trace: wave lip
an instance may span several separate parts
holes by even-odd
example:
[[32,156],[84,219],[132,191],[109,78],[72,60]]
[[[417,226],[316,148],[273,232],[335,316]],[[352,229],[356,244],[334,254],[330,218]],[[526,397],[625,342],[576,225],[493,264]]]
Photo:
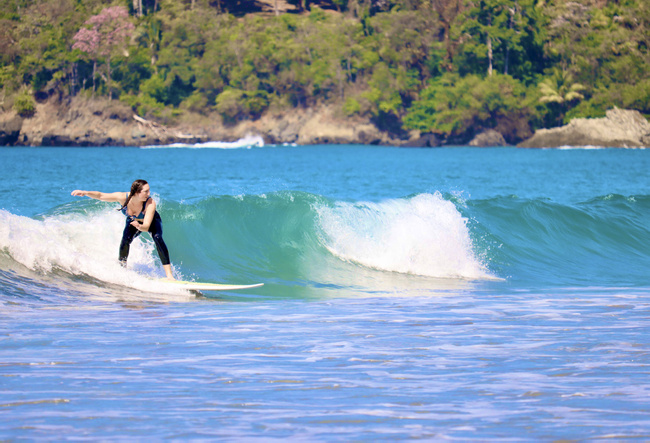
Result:
[[339,202],[332,206],[324,206],[317,209],[325,247],[340,259],[378,270],[439,278],[484,279],[494,279],[476,256],[466,220],[452,202],[445,200],[439,192],[433,194],[421,194],[408,199],[395,199],[377,203],[351,203]]

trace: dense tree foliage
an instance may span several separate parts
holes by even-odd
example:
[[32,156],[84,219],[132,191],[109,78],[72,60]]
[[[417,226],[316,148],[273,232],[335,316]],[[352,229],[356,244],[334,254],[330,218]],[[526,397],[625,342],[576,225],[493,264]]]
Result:
[[225,123],[329,103],[339,106],[341,115],[370,117],[379,127],[404,136],[409,129],[434,133],[451,142],[467,140],[482,129],[497,129],[512,143],[528,136],[534,128],[558,125],[576,116],[599,116],[614,105],[650,113],[650,7],[647,0],[293,0],[294,9],[280,13],[278,0],[159,0],[4,0],[0,5],[0,104],[28,116],[34,111],[33,100],[82,94],[114,96],[131,105],[138,114],[169,121],[187,112],[221,115]]

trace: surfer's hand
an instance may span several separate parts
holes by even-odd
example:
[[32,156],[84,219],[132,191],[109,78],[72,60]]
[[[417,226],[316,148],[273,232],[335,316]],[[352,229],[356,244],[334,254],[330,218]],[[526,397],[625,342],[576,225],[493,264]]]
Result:
[[136,220],[133,221],[129,224],[134,227],[140,231],[145,232],[147,232],[142,229],[142,224]]
[[70,194],[73,196],[82,196],[80,197],[86,196],[86,191],[80,190],[75,190]]

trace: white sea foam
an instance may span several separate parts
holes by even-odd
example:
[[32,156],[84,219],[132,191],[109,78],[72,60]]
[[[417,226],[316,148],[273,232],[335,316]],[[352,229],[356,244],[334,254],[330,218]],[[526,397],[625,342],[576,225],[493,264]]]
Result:
[[[140,236],[131,245],[128,268],[124,269],[117,260],[118,250],[125,218],[115,210],[107,210],[101,212],[55,215],[39,220],[13,214],[5,210],[0,210],[0,250],[7,254],[16,262],[31,270],[42,273],[51,273],[54,269],[76,276],[88,276],[104,282],[146,291],[169,292],[169,288],[150,279],[165,276],[156,254],[153,242]],[[171,290],[173,294],[179,290]]]
[[547,149],[570,150],[602,150],[615,149],[613,150],[622,149],[629,149],[633,150],[638,149],[648,149],[648,147],[642,146],[629,146],[617,147],[609,146],[587,145],[581,145],[577,146],[573,145],[564,145],[556,148],[545,148]]
[[334,206],[323,206],[318,209],[324,244],[328,250],[336,256],[344,260],[380,270],[441,278],[486,279],[492,278],[483,265],[476,257],[467,226],[467,219],[462,216],[452,202],[444,200],[440,193],[419,195],[409,199],[397,199],[376,203],[338,203]]
[[242,149],[240,148],[249,149],[255,147],[265,147],[264,139],[260,136],[247,135],[247,136],[234,142],[213,141],[193,144],[181,143],[177,143],[166,145],[154,145],[143,147],[148,149],[161,148],[179,148],[202,149]]

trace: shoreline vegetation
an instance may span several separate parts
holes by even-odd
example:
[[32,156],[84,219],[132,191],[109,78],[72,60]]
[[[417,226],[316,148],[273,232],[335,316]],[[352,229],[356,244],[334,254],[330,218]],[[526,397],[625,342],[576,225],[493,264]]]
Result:
[[238,140],[253,134],[272,144],[354,143],[422,147],[453,145],[543,147],[579,146],[650,147],[650,35],[650,5],[644,0],[208,0],[124,0],[112,3],[100,0],[9,0],[0,5],[0,145],[53,146],[129,146]]

